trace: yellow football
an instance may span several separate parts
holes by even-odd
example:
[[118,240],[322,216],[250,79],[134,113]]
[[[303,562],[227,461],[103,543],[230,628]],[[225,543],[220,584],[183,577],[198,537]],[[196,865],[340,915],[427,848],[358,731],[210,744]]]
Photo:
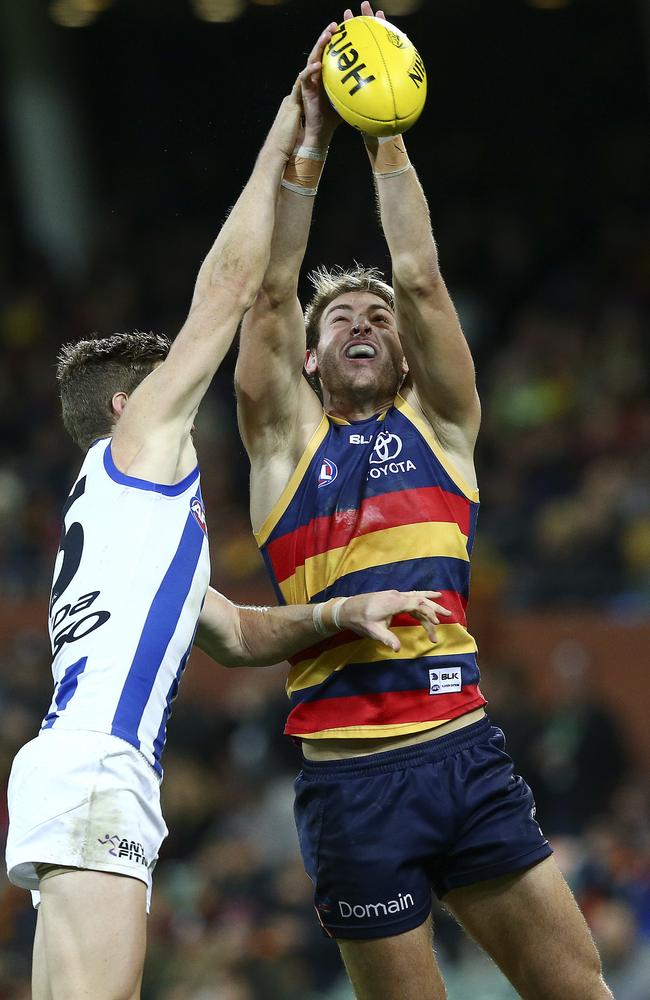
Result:
[[322,76],[325,90],[334,108],[345,121],[362,131],[377,136],[401,134],[413,125],[421,113],[426,99],[427,81],[424,64],[417,51],[404,32],[383,19],[366,16],[358,16],[341,23],[326,48],[322,60]]

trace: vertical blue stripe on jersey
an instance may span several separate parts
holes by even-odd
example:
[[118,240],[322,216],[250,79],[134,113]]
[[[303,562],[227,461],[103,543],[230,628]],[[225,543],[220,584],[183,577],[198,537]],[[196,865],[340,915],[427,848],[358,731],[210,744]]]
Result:
[[168,721],[171,714],[171,706],[177,695],[181,678],[191,652],[196,633],[195,629],[192,639],[181,661],[177,672],[167,694],[165,710],[157,736],[154,742],[154,768],[160,776],[162,773],[162,769],[160,761],[166,740],[166,730]]
[[54,724],[59,715],[65,708],[71,699],[77,688],[79,676],[85,668],[87,663],[87,657],[84,657],[67,667],[54,698],[56,710],[51,712],[46,716],[42,725],[41,729],[51,728]]
[[277,581],[272,563],[269,555],[267,546],[265,544],[260,550],[272,585],[279,605],[286,605],[286,599],[283,594]]
[[193,514],[189,513],[188,517],[176,552],[153,600],[112,721],[111,734],[122,737],[140,749],[137,731],[155,682],[156,676],[170,641],[177,627],[179,618],[192,584],[205,536]]

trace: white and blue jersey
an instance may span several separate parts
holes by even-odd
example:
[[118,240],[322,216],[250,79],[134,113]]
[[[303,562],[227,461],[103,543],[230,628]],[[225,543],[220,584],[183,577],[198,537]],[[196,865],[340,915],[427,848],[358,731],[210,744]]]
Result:
[[63,530],[55,567],[49,612],[49,628],[53,654],[54,697],[41,729],[85,730],[112,734],[136,747],[159,774],[168,718],[193,642],[210,575],[208,542],[198,467],[178,484],[169,487],[122,474],[113,463],[110,439],[101,439],[91,447],[63,510]]

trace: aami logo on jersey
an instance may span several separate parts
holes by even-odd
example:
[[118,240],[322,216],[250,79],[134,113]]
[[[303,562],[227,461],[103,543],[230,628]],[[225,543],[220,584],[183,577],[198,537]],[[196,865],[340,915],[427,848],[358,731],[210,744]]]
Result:
[[190,500],[190,508],[191,512],[201,528],[203,532],[207,535],[207,526],[204,506],[200,498],[195,496]]
[[429,676],[430,686],[429,695],[435,695],[450,692],[460,692],[462,688],[461,668],[449,668],[447,669],[429,669]]
[[338,469],[336,464],[327,458],[323,458],[321,465],[318,482],[318,488],[326,486],[333,482],[336,478],[338,474]]

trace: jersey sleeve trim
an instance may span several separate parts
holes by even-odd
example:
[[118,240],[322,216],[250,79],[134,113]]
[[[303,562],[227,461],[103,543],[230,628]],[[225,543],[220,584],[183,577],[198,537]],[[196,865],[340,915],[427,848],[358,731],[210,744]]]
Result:
[[329,424],[327,416],[323,413],[322,419],[308,443],[300,460],[278,500],[267,517],[259,531],[253,534],[259,547],[263,546],[289,505],[313,458],[318,448],[327,434]]
[[436,457],[453,482],[469,500],[475,502],[479,502],[479,491],[468,484],[458,471],[453,463],[442,447],[429,424],[423,419],[405,398],[398,394],[395,400],[395,407],[415,426],[429,446]]
[[198,465],[179,483],[172,485],[159,484],[122,473],[116,466],[112,457],[110,440],[104,452],[103,462],[106,473],[112,481],[121,485],[145,491],[150,491],[173,497],[178,496],[185,492],[198,477],[199,473]]

